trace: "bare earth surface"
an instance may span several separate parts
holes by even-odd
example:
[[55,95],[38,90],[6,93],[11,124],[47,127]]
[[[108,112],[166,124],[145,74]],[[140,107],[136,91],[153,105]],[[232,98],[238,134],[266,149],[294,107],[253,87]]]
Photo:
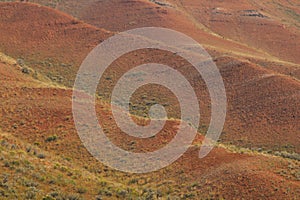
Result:
[[[94,199],[98,198],[107,199],[285,199],[297,199],[300,195],[300,96],[299,43],[300,39],[299,24],[299,5],[298,1],[239,1],[186,1],[176,0],[151,2],[146,0],[126,1],[115,0],[94,1],[47,1],[39,0],[34,2],[42,5],[27,3],[0,3],[0,180],[0,199]],[[117,32],[144,26],[161,26],[174,29],[185,33],[201,43],[212,56],[218,67],[224,80],[228,101],[228,111],[224,129],[218,145],[205,159],[198,159],[198,153],[210,119],[210,101],[205,83],[188,62],[174,54],[157,50],[143,50],[129,53],[115,61],[100,82],[98,90],[99,97],[96,108],[99,121],[105,129],[109,138],[117,145],[129,151],[152,151],[162,147],[174,137],[178,123],[178,103],[166,89],[158,87],[148,96],[141,98],[140,94],[149,94],[150,88],[142,87],[132,99],[132,106],[145,110],[150,103],[168,102],[166,108],[172,117],[161,132],[147,141],[127,136],[118,128],[112,117],[109,94],[119,78],[131,68],[151,61],[172,66],[190,80],[200,100],[201,118],[199,133],[192,146],[178,161],[163,169],[150,174],[134,175],[120,172],[105,166],[90,155],[81,142],[75,129],[72,114],[72,89],[78,68],[83,60],[94,47]],[[147,119],[141,120],[136,115],[143,115],[132,110],[133,118],[140,123],[147,123]]]

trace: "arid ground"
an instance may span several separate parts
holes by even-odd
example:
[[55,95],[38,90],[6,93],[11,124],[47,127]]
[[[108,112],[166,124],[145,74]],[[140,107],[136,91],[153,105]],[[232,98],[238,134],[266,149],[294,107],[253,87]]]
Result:
[[[0,199],[41,199],[45,200],[102,199],[300,199],[300,18],[300,2],[296,0],[189,0],[85,0],[31,0],[27,2],[10,2],[1,0],[0,8]],[[222,76],[227,93],[227,115],[223,131],[217,145],[209,155],[202,159],[198,158],[199,150],[209,125],[211,114],[210,98],[206,85],[202,78],[184,58],[172,53],[156,49],[144,49],[131,52],[117,59],[105,73],[98,86],[95,106],[99,122],[113,143],[129,151],[136,152],[153,151],[166,145],[175,135],[180,119],[180,105],[172,93],[162,86],[142,87],[131,97],[131,117],[139,124],[146,125],[149,121],[148,111],[151,105],[163,103],[170,117],[161,132],[147,140],[134,138],[123,133],[114,121],[110,102],[112,90],[122,75],[132,68],[145,63],[159,63],[171,66],[181,72],[191,83],[199,100],[201,119],[197,136],[186,153],[175,162],[159,171],[143,174],[134,174],[122,172],[106,166],[91,155],[82,143],[76,131],[72,111],[72,95],[74,82],[80,65],[92,49],[110,37],[122,31],[142,27],[165,27],[184,33],[200,43],[211,56]]]

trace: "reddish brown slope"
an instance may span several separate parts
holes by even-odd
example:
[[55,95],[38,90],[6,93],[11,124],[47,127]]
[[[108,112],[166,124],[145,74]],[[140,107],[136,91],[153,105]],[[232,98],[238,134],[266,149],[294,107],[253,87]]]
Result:
[[266,149],[285,150],[300,152],[300,108],[299,100],[300,98],[300,82],[285,75],[278,74],[273,71],[264,69],[251,63],[241,61],[226,57],[217,59],[217,63],[225,80],[229,102],[229,106],[226,126],[223,137],[229,144],[232,140],[234,144],[250,147],[262,147]]
[[[112,182],[125,185],[129,184],[131,188],[147,189],[158,190],[162,196],[182,197],[187,196],[192,199],[207,198],[265,198],[276,199],[296,198],[300,194],[299,187],[299,180],[297,175],[298,163],[280,158],[258,155],[232,153],[217,147],[209,156],[202,160],[198,160],[198,147],[193,147],[179,160],[167,168],[151,174],[139,175],[131,175],[118,172],[104,166],[89,155],[80,142],[73,124],[71,115],[71,91],[57,88],[51,88],[37,82],[12,66],[1,63],[0,68],[0,102],[1,129],[21,139],[37,145],[43,150],[49,151],[52,156],[56,154],[63,158],[67,158],[78,169],[83,168],[101,180],[107,184]],[[93,198],[98,194],[93,184],[92,189],[88,188],[81,196],[87,199]],[[57,167],[48,162],[48,153],[46,157],[39,165],[44,165],[54,173],[58,173]],[[105,123],[111,124],[107,110],[99,105],[98,112],[107,118]],[[58,139],[51,142],[45,142],[48,136],[57,135]],[[49,191],[55,190],[55,185],[49,184]],[[108,189],[112,192],[116,190],[113,186]],[[116,128],[115,137],[120,134]],[[90,184],[88,179],[84,184]],[[101,183],[96,183],[102,188]],[[118,197],[113,192],[113,197]],[[70,179],[75,177],[68,175]],[[110,198],[103,193],[104,197]],[[36,170],[38,174],[40,167]],[[145,195],[141,192],[139,196]],[[114,126],[109,126],[112,130]]]
[[[262,148],[266,150],[287,151],[300,153],[300,107],[299,103],[300,95],[300,85],[299,81],[294,79],[263,68],[247,61],[225,56],[215,59],[216,63],[219,68],[225,84],[228,101],[228,109],[225,127],[222,137],[223,142],[230,143],[251,148]],[[140,57],[136,53],[128,54],[121,58],[111,66],[111,70],[104,77],[114,77],[108,80],[103,80],[101,88],[106,99],[110,96],[110,92],[113,88],[117,80],[128,70],[135,66],[140,65],[149,61],[163,64],[174,67],[187,77],[188,80],[193,80],[192,84],[199,98],[200,103],[202,131],[205,132],[210,118],[209,96],[205,84],[198,73],[183,59],[169,53],[153,51],[140,51]],[[178,102],[167,98],[171,96],[167,91],[157,88],[153,92],[150,87],[139,90],[140,97],[133,100],[133,105],[143,109],[144,100],[141,94],[151,94],[151,98],[148,101],[160,102],[169,104],[167,107],[174,116],[179,116],[177,106]]]
[[[0,64],[0,92],[1,120],[0,125],[3,130],[33,144],[34,143],[44,149],[64,157],[79,166],[85,168],[99,177],[107,177],[112,181],[131,185],[143,189],[154,188],[160,191],[165,196],[188,197],[193,199],[206,198],[226,198],[230,199],[242,197],[248,199],[266,198],[275,199],[290,199],[299,197],[299,181],[297,173],[300,163],[278,158],[244,154],[230,153],[221,148],[216,148],[206,159],[198,160],[198,148],[192,148],[177,162],[165,169],[150,175],[129,175],[114,171],[105,167],[90,156],[80,142],[72,121],[71,98],[71,90],[38,85],[30,78],[6,64]],[[297,128],[292,135],[285,135],[286,130],[282,130],[276,140],[269,140],[278,129],[271,123],[265,124],[263,120],[253,121],[253,114],[259,117],[266,112],[262,119],[276,119],[277,115],[273,116],[275,107],[270,107],[268,102],[274,101],[279,103],[276,113],[287,109],[288,113],[292,112],[299,116],[299,107],[297,103],[299,83],[287,77],[276,79],[261,78],[265,75],[272,73],[252,64],[248,64],[232,58],[225,58],[217,59],[218,64],[225,79],[225,83],[228,90],[230,112],[228,120],[226,133],[231,134],[233,143],[242,141],[241,145],[247,145],[248,140],[253,146],[257,145],[258,139],[263,142],[262,146],[273,149],[274,143],[282,146],[282,139],[299,146],[297,138]],[[167,54],[148,54],[143,54],[145,59],[155,61],[154,56],[159,61],[167,64],[171,62],[177,68],[185,69],[182,65],[183,60],[173,59]],[[104,116],[104,121],[117,138],[121,134],[112,121],[108,107],[104,104],[97,107],[98,113]],[[298,117],[293,121],[289,120],[290,115],[282,113],[279,121],[283,120],[282,127],[292,130],[297,127]],[[248,120],[252,126],[257,126],[258,135],[247,134],[247,140],[230,132],[232,130],[237,131],[233,133],[241,134],[240,130],[251,131],[252,127],[246,127]],[[136,64],[140,61],[135,57],[128,56],[124,60],[123,68],[114,67],[120,71],[125,70],[127,65]],[[50,48],[52,54],[61,58],[67,57],[71,55],[55,48]],[[38,44],[37,48],[41,48],[41,58],[48,56],[45,46]],[[45,141],[48,137],[57,134],[58,140],[49,143]],[[205,93],[201,94],[204,89],[203,85],[196,85],[201,95],[205,98]],[[200,77],[190,72],[188,78],[198,80]],[[70,71],[61,67],[59,73],[63,76]],[[30,27],[30,15],[22,26]],[[96,193],[85,193],[88,199],[93,198]],[[8,4],[11,6],[9,12],[14,14],[14,4]],[[38,9],[33,5],[34,14],[37,15]],[[166,133],[171,135],[173,129],[169,128]],[[258,85],[262,85],[265,91],[260,91]],[[281,93],[287,94],[287,98],[282,98]],[[26,49],[21,43],[19,49]],[[137,143],[137,146],[144,146],[144,143]],[[46,37],[50,37],[47,32],[43,32]],[[27,9],[30,4],[23,4]],[[6,35],[15,33],[11,30]],[[13,53],[18,50],[8,49]],[[27,57],[34,60],[33,55]],[[259,109],[255,109],[257,105],[261,105]],[[27,37],[33,42],[34,38]],[[292,110],[294,105],[297,110]],[[21,51],[26,55],[27,51]],[[18,12],[20,7],[16,6]],[[7,43],[6,47],[11,48]],[[248,112],[249,108],[253,113]],[[56,30],[61,34],[61,30]]]
[[[90,0],[86,1],[75,1],[65,0],[55,4],[54,7],[96,26],[110,30],[121,31],[139,27],[152,26],[160,26],[174,29],[183,32],[197,40],[208,49],[212,49],[217,51],[211,51],[214,56],[222,54],[227,54],[245,58],[250,57],[252,62],[263,64],[263,66],[281,73],[299,78],[300,70],[299,64],[294,64],[283,62],[278,62],[278,58],[274,58],[268,54],[272,54],[284,60],[285,56],[297,58],[297,51],[291,50],[289,45],[296,45],[297,41],[292,42],[294,39],[290,37],[290,31],[294,27],[282,30],[282,26],[289,27],[293,23],[295,19],[285,13],[284,9],[276,9],[276,3],[269,2],[264,3],[260,1],[256,2],[250,2],[244,1],[240,4],[235,5],[230,1],[226,1],[226,4],[218,2],[213,2],[207,7],[199,7],[201,3],[174,1],[162,1],[152,2],[145,0],[137,0],[133,1],[115,0],[111,1],[107,0],[101,1]],[[223,33],[218,33],[222,36],[217,37],[209,27],[202,26],[202,22],[207,25],[206,21],[209,21],[212,16],[219,16],[222,20],[229,21],[225,18],[228,17],[225,11],[210,11],[213,5],[223,6],[230,6],[230,12],[236,12],[242,9],[252,8],[258,10],[263,9],[272,16],[272,20],[267,20],[269,23],[264,24],[264,30],[260,26],[255,23],[249,23],[241,20],[246,19],[252,19],[253,22],[261,20],[260,18],[242,16],[238,15],[234,17],[230,15],[232,23],[214,27],[230,35],[225,39]],[[284,7],[292,11],[296,10],[295,3],[288,5],[288,3],[283,3]],[[53,2],[45,0],[35,0],[34,2],[40,3],[44,5],[52,5]],[[231,37],[236,33],[240,35],[242,30],[243,34],[241,40],[237,38]],[[269,28],[272,30],[267,37],[263,31]],[[235,39],[241,44],[228,40],[228,38]],[[256,45],[251,45],[250,39]],[[204,20],[199,22],[198,17]],[[187,4],[192,6],[183,6]],[[222,18],[222,12],[225,16]],[[285,22],[281,22],[284,18]],[[234,22],[238,19],[238,23]]]
[[[299,20],[299,7],[295,1],[289,3],[282,1],[265,2],[244,0],[237,2],[233,0],[219,1],[212,1],[208,0],[200,1],[170,1],[178,3],[176,4],[188,13],[196,20],[200,23],[203,24],[217,34],[236,41],[267,52],[283,60],[294,62],[299,64],[300,62],[299,56],[300,52],[299,48],[300,44],[300,39],[299,28],[291,25],[295,20]],[[278,19],[286,19],[284,23]]]
[[[0,43],[0,51],[16,58],[23,58],[28,64],[54,79],[65,83],[70,86],[72,85],[76,71],[81,62],[92,49],[111,34],[108,32],[83,23],[61,12],[45,7],[28,3],[0,3],[0,28],[1,32]],[[64,74],[60,73],[64,70]]]
[[[259,66],[229,57],[223,59],[217,59],[217,63],[224,78],[229,100],[229,110],[224,137],[224,141],[248,147],[262,147],[266,149],[284,150],[300,152],[299,143],[299,82],[290,78],[278,75],[271,77],[266,77],[274,72],[263,69]],[[71,87],[79,64],[91,48],[110,34],[103,31],[81,23],[66,15],[48,8],[30,4],[2,3],[0,8],[2,24],[3,36],[0,37],[2,49],[7,53],[16,57],[24,57],[25,61],[48,76],[62,82]],[[173,66],[180,70],[187,76],[188,80],[197,80],[195,86],[201,105],[203,124],[207,124],[210,116],[209,99],[205,86],[200,77],[197,73],[191,73],[187,63],[182,59],[169,53],[164,53],[153,51],[146,51],[138,56],[130,54],[112,66],[113,80],[108,80],[102,85],[106,90],[111,89],[116,78],[131,67],[151,61]],[[31,15],[38,20],[33,23],[31,19]]]
[[[179,9],[174,5],[167,3],[166,4],[156,3],[146,0],[111,0],[97,1],[93,0],[85,1],[80,1],[64,0],[57,4],[56,8],[79,18],[90,24],[94,25],[98,27],[116,31],[122,31],[134,28],[150,26],[166,27],[180,31],[192,37],[202,44],[222,52],[226,51],[227,53],[232,52],[236,54],[242,54],[260,57],[270,57],[268,54],[249,47],[245,45],[230,41],[224,39],[215,35],[210,30],[203,30],[204,26],[196,22],[183,11]],[[45,5],[49,4],[49,0],[35,0],[33,1]]]

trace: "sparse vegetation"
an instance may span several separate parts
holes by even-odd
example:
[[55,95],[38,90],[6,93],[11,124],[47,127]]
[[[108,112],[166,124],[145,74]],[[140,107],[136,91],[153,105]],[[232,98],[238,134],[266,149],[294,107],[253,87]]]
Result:
[[287,158],[295,160],[300,161],[300,154],[296,153],[290,153],[283,151],[285,152],[278,152],[277,150],[274,154],[274,155],[284,157],[282,158]]
[[[268,9],[258,9],[257,5],[269,3],[256,1],[251,2],[251,8],[233,1],[219,2],[190,0],[185,8],[186,1],[168,3],[168,0],[155,0],[151,3],[139,0],[118,2],[113,0],[105,1],[37,0],[47,6],[71,11],[79,15],[83,10],[90,10],[92,17],[85,17],[92,22],[99,21],[103,24],[120,30],[108,31],[96,28],[63,13],[34,4],[1,4],[0,14],[2,31],[0,37],[1,51],[6,51],[11,57],[0,53],[0,199],[75,200],[130,199],[235,199],[296,199],[300,196],[298,184],[300,180],[297,105],[299,87],[298,80],[292,79],[291,74],[297,74],[299,58],[295,47],[298,32],[289,28],[298,20],[291,2],[288,10],[283,0],[276,16],[270,14]],[[145,126],[149,121],[148,111],[150,107],[158,103],[164,106],[170,115],[170,119],[161,133],[149,138],[152,142],[125,137],[113,121],[110,105],[110,91],[123,71],[145,62],[157,62],[167,64],[183,73],[195,89],[201,104],[201,124],[194,144],[180,159],[164,169],[148,174],[137,174],[123,173],[106,166],[97,160],[87,151],[77,135],[72,116],[72,89],[77,71],[85,56],[100,42],[121,30],[146,24],[157,25],[182,30],[204,44],[205,48],[214,56],[214,60],[222,74],[228,95],[228,117],[226,121],[226,127],[218,146],[205,159],[199,159],[199,150],[202,144],[203,134],[208,131],[211,108],[206,89],[200,80],[200,76],[189,70],[187,62],[176,53],[171,55],[152,50],[129,54],[112,64],[113,71],[103,76],[103,92],[97,91],[101,98],[96,98],[96,109],[99,121],[108,137],[118,146],[124,145],[131,151],[151,152],[168,143],[179,126],[180,118],[180,107],[177,102],[170,100],[171,95],[158,87],[153,91],[141,88],[130,104],[130,111],[133,120]],[[114,14],[109,19],[120,21],[112,23],[101,16],[102,20],[98,20],[99,14]],[[294,19],[290,21],[285,16],[285,24],[280,24],[277,19],[282,13]],[[139,81],[144,80],[142,74],[137,73],[132,76]],[[90,3],[89,9],[84,9],[81,5]],[[117,13],[125,8],[127,13]],[[114,10],[108,13],[104,10]],[[121,20],[119,14],[124,14]]]
[[21,73],[27,74],[31,73],[30,72],[28,68],[24,67],[23,67],[21,71],[23,72]]
[[41,153],[38,153],[37,156],[39,159],[45,159],[46,158],[45,154]]
[[20,59],[16,59],[18,60],[16,61],[19,66],[24,67],[25,65],[25,61],[23,59],[19,58]]
[[52,142],[57,140],[57,136],[55,135],[51,136],[50,136],[44,141],[48,142]]

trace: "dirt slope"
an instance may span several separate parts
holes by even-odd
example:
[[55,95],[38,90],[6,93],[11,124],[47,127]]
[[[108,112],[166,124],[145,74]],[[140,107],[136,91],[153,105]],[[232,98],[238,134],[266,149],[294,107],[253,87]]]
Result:
[[[224,52],[259,57],[267,57],[271,59],[276,59],[266,53],[250,47],[246,45],[228,40],[224,40],[222,37],[218,36],[196,21],[191,19],[191,18],[186,12],[175,5],[175,4],[155,2],[146,0],[137,0],[133,1],[127,0],[116,0],[108,1],[110,0],[98,1],[93,0],[83,1],[76,1],[64,0],[54,5],[55,8],[70,14],[88,23],[107,30],[122,31],[140,27],[151,26],[166,27],[180,31],[192,37],[207,47],[211,47],[216,48],[220,51]],[[39,3],[43,5],[53,5],[47,0],[34,0],[33,2]]]
[[[152,26],[166,27],[177,30],[191,36],[207,48],[212,50],[213,55],[227,54],[235,57],[246,58],[257,64],[261,64],[265,67],[287,75],[295,77],[299,79],[300,75],[300,64],[294,59],[298,59],[298,38],[299,34],[297,20],[297,6],[296,2],[286,3],[283,1],[266,2],[256,1],[243,1],[236,5],[233,1],[219,2],[202,1],[197,3],[176,1],[172,0],[166,1],[153,1],[141,0],[129,1],[119,0],[107,1],[109,0],[99,1],[92,0],[84,1],[74,1],[64,0],[56,3],[48,0],[34,0],[34,2],[53,7],[68,13],[74,16],[98,27],[116,31],[121,31],[139,27]],[[266,13],[268,17],[260,16],[260,12]],[[299,64],[287,62],[283,60],[293,61]],[[226,12],[227,6],[231,8]]]
[[[27,3],[0,3],[0,27],[1,31],[0,46],[0,51],[16,58],[22,58],[26,63],[45,74],[51,78],[59,82],[63,82],[70,86],[74,80],[75,76],[69,76],[69,74],[75,74],[78,67],[89,52],[98,44],[112,34],[107,31],[93,27],[77,20],[63,13],[49,8]],[[62,70],[66,73],[62,76]]]
[[[99,195],[104,199],[115,198],[119,199],[140,197],[149,198],[161,197],[198,199],[221,198],[231,199],[235,198],[256,199],[260,198],[275,199],[296,199],[300,194],[299,187],[299,161],[257,153],[262,150],[252,151],[220,144],[209,156],[202,160],[198,159],[199,146],[203,137],[199,134],[193,147],[179,160],[167,168],[149,175],[132,175],[119,172],[104,166],[93,158],[86,150],[79,140],[73,123],[71,101],[72,90],[65,87],[57,87],[47,79],[40,76],[62,78],[54,81],[68,85],[72,85],[78,66],[89,50],[112,33],[90,26],[76,20],[69,16],[51,9],[30,4],[4,3],[0,4],[1,50],[16,58],[23,58],[28,66],[33,68],[33,72],[27,73],[24,66],[17,66],[15,59],[2,60],[0,64],[0,103],[1,151],[0,168],[3,173],[0,196],[7,199],[15,198],[17,193],[21,199],[27,198],[24,191],[29,190],[29,195],[38,189],[37,196],[42,197],[60,188],[62,192],[73,193],[87,199],[92,199]],[[238,59],[215,52],[217,64],[222,74],[228,93],[229,111],[224,133],[221,141],[251,148],[261,148],[272,154],[278,151],[300,152],[299,137],[299,81],[263,68],[244,59]],[[182,59],[173,54],[154,51],[143,51],[138,58],[134,52],[115,62],[112,66],[113,78],[104,80],[103,88],[110,89],[120,74],[134,66],[150,60],[168,64],[181,71],[190,80],[196,80],[194,86],[198,94],[204,101],[200,102],[203,109],[204,125],[209,118],[209,102],[206,91],[200,76],[190,71],[190,66]],[[155,142],[149,143],[138,141],[132,147],[131,138],[124,140],[120,139],[120,131],[112,120],[109,104],[99,101],[96,107],[98,113],[106,127],[113,133],[110,138],[124,148],[145,147],[149,149],[159,146]],[[169,121],[172,123],[156,139],[164,144],[174,132],[177,121]],[[39,184],[33,184],[25,180],[17,181],[19,176],[25,173],[26,178]],[[17,184],[15,195],[10,188]],[[37,150],[27,150],[27,145]],[[42,72],[38,78],[35,71]],[[26,166],[30,169],[26,173]],[[7,176],[12,178],[7,181]],[[48,80],[43,82],[37,80]]]
[[[75,130],[71,115],[71,90],[54,87],[38,82],[28,75],[21,72],[18,66],[13,66],[6,63],[1,63],[0,72],[1,110],[0,115],[2,119],[0,123],[1,131],[1,173],[3,181],[1,188],[2,199],[21,198],[28,198],[33,195],[39,198],[56,195],[74,197],[86,199],[92,199],[99,195],[105,199],[109,198],[122,199],[127,198],[154,196],[197,199],[202,198],[266,198],[270,199],[281,198],[296,198],[300,194],[299,187],[299,163],[291,160],[249,152],[233,153],[221,147],[217,148],[207,157],[201,160],[197,159],[199,148],[197,144],[201,141],[201,136],[195,141],[195,145],[179,160],[167,168],[151,174],[137,175],[131,175],[118,172],[104,166],[93,158],[85,149],[80,142]],[[100,115],[109,116],[109,110],[105,104],[100,104],[96,107]],[[168,128],[164,134],[169,135],[173,130]],[[115,128],[107,118],[108,127]],[[145,145],[147,143],[136,143],[137,147]],[[114,132],[116,137],[120,134],[116,128]],[[14,193],[9,189],[14,186]],[[22,179],[16,178],[22,175]]]
[[[120,31],[138,27],[151,26],[161,26],[175,29],[183,32],[196,38],[203,44],[207,44],[216,48],[234,52],[237,54],[238,52],[254,56],[268,57],[273,59],[277,57],[282,60],[294,62],[299,64],[297,46],[299,46],[299,7],[296,1],[263,1],[242,0],[237,5],[235,1],[192,1],[170,0],[155,1],[141,0],[129,1],[119,0],[107,1],[109,0],[99,1],[92,0],[84,1],[76,1],[64,0],[57,3],[46,0],[32,0],[35,2],[50,6],[68,13],[93,25],[110,30]],[[207,33],[212,33],[214,37],[210,34],[203,34],[203,31]],[[258,55],[252,51],[259,51]],[[220,37],[224,39],[221,42]]]
[[300,51],[298,47],[300,45],[299,26],[299,15],[300,17],[299,4],[295,1],[257,1],[243,0],[238,3],[232,0],[220,1],[212,1],[208,0],[202,1],[173,1],[192,16],[195,20],[204,25],[209,29],[222,36],[242,43],[269,53],[283,60],[294,62],[298,64],[300,63],[299,56]]
[[[226,122],[223,138],[224,142],[231,142],[236,145],[252,148],[262,148],[266,150],[295,152],[300,153],[299,144],[299,120],[299,81],[279,74],[243,60],[230,57],[222,56],[216,60],[221,71],[227,90],[229,111]],[[35,70],[55,81],[72,87],[78,67],[84,58],[97,43],[112,34],[77,21],[71,17],[54,10],[36,5],[23,3],[2,3],[0,8],[3,31],[0,46],[4,52],[17,58],[24,58],[25,62]],[[200,100],[201,112],[203,129],[200,130],[205,132],[210,118],[209,99],[205,84],[197,73],[190,73],[192,69],[190,65],[181,58],[166,52],[150,51],[144,51],[139,54],[131,53],[117,60],[112,66],[107,76],[114,77],[103,81],[100,88],[104,89],[104,98],[108,98],[110,91],[113,87],[118,77],[134,66],[151,61],[173,66],[187,76],[188,80],[198,80],[193,85]],[[161,93],[156,95],[159,100],[164,92],[157,90]],[[32,12],[37,21],[32,22],[31,18]],[[212,51],[213,55],[220,55],[220,53]],[[171,110],[176,117],[177,110]]]

